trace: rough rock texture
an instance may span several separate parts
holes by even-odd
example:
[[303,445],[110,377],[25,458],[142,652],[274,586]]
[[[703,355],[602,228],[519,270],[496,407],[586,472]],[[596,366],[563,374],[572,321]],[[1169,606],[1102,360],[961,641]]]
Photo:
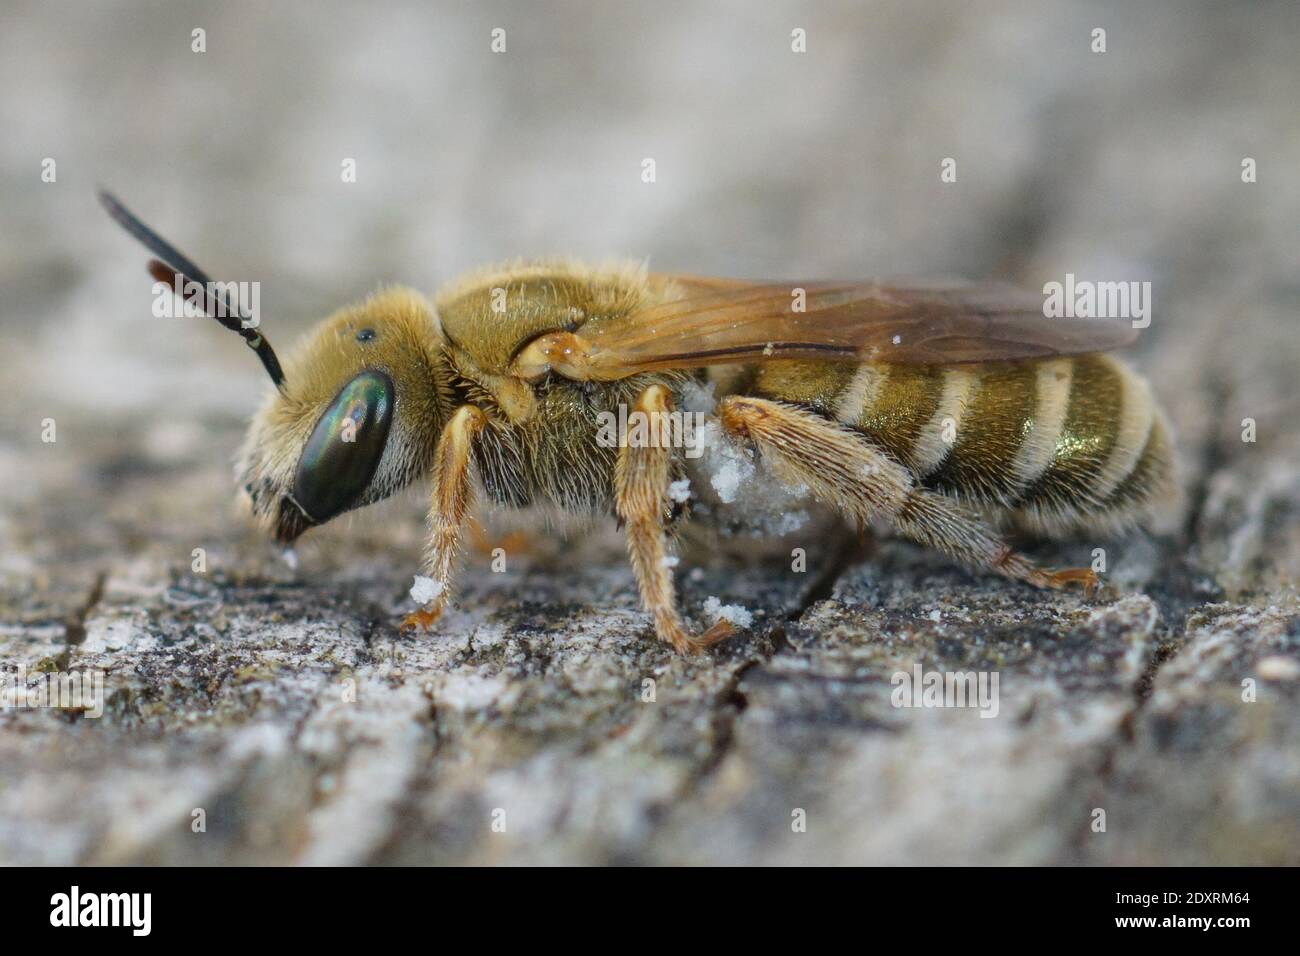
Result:
[[[401,6],[381,17],[343,7],[296,22],[289,8],[9,4],[0,30],[6,212],[0,255],[9,414],[0,419],[0,665],[31,674],[102,669],[107,703],[100,719],[49,708],[0,710],[0,863],[130,863],[1300,863],[1300,350],[1298,82],[1294,4],[1115,4],[1080,12],[1044,3],[808,12],[803,6],[631,9]],[[682,660],[654,642],[613,527],[581,528],[564,544],[529,515],[493,519],[465,562],[457,608],[429,638],[398,636],[424,529],[419,492],[308,537],[293,571],[233,508],[229,462],[260,384],[256,365],[233,338],[203,324],[149,318],[141,255],[93,207],[93,183],[110,184],[215,273],[264,279],[263,311],[277,343],[381,278],[430,286],[456,268],[520,252],[650,253],[659,267],[749,275],[1000,274],[1033,286],[1064,276],[1153,280],[1156,310],[1133,361],[1148,373],[1179,434],[1187,517],[1170,539],[1031,546],[1047,564],[1084,563],[1105,547],[1108,587],[1095,602],[968,574],[908,544],[805,529],[769,547],[687,552],[679,569],[684,608],[700,624],[708,597],[755,611],[754,626],[702,658]],[[923,670],[997,674],[998,710],[893,707],[893,676]],[[359,183],[339,185],[339,157],[359,157]],[[494,59],[488,30],[505,24],[510,52]],[[808,29],[809,53],[788,52],[792,27]],[[958,158],[958,182],[938,182],[942,157]],[[58,183],[39,183],[42,157],[58,159]],[[642,157],[658,158],[659,183],[640,182]],[[207,27],[209,53],[190,53],[193,26]],[[1095,25],[1108,28],[1107,54],[1087,50]],[[1257,159],[1258,182],[1241,182],[1242,157]],[[806,549],[807,571],[791,571],[790,548]],[[490,570],[495,545],[506,547],[506,571]]]

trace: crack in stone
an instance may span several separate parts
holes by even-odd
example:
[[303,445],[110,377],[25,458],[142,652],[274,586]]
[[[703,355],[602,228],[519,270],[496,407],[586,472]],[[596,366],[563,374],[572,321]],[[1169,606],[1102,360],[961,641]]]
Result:
[[[1177,656],[1186,644],[1190,617],[1204,602],[1193,584],[1195,568],[1189,558],[1190,546],[1197,538],[1206,507],[1211,482],[1229,459],[1225,440],[1218,431],[1212,431],[1202,447],[1195,476],[1189,485],[1187,511],[1178,541],[1165,547],[1165,558],[1173,566],[1167,580],[1170,586],[1164,594],[1147,594],[1155,603],[1166,626],[1153,633],[1155,642],[1141,674],[1134,683],[1132,704],[1121,717],[1112,736],[1102,744],[1091,778],[1100,801],[1114,780],[1117,758],[1136,741],[1134,728],[1152,694],[1160,670]],[[1226,407],[1232,399],[1233,390],[1226,378],[1211,372],[1204,383],[1214,407]],[[1081,856],[1090,831],[1090,822],[1085,814],[1085,821],[1071,845]]]
[[69,657],[74,647],[82,644],[86,637],[86,622],[90,615],[102,599],[108,572],[101,569],[97,573],[86,600],[64,619],[65,639],[64,655]]
[[445,740],[438,727],[438,705],[434,695],[427,687],[422,689],[428,701],[428,711],[423,715],[427,723],[431,741],[426,753],[419,766],[412,773],[400,797],[393,805],[391,817],[391,827],[385,837],[375,841],[362,864],[368,866],[383,865],[384,861],[392,856],[409,836],[402,826],[411,819],[420,820],[419,809],[423,798],[435,789],[436,785],[432,783],[436,763],[443,751]]
[[687,802],[705,788],[734,746],[736,725],[749,704],[739,687],[749,674],[766,666],[777,656],[790,650],[792,646],[786,638],[786,629],[789,624],[796,622],[817,603],[828,598],[850,560],[864,551],[864,541],[859,537],[845,532],[839,536],[831,557],[810,586],[796,609],[786,614],[783,621],[770,627],[764,635],[770,643],[770,649],[759,649],[759,656],[740,665],[714,697],[710,704],[713,740],[709,750],[688,782],[668,800],[657,802],[648,808],[647,817],[653,825],[658,825],[672,807]]
[[[1212,428],[1201,450],[1198,472],[1188,489],[1188,505],[1182,536],[1184,542],[1189,543],[1196,539],[1207,503],[1211,481],[1229,459],[1228,445],[1220,430]],[[1203,384],[1208,395],[1211,408],[1228,408],[1234,398],[1234,390],[1226,378],[1211,367]]]

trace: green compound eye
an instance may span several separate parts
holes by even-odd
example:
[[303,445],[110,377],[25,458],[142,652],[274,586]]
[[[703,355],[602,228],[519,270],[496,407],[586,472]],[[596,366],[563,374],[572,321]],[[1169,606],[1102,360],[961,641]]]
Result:
[[316,425],[302,453],[295,478],[294,499],[314,523],[323,523],[353,506],[370,484],[383,453],[391,425],[394,394],[392,381],[386,373],[368,369],[357,375],[341,389]]

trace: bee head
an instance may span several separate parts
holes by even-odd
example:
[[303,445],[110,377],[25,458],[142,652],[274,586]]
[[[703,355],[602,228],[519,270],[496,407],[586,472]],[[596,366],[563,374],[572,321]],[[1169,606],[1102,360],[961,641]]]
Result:
[[427,471],[451,399],[443,392],[438,364],[439,340],[432,306],[416,292],[399,288],[380,292],[359,305],[343,309],[317,326],[287,361],[284,382],[267,399],[253,419],[237,464],[238,479],[248,496],[255,516],[283,543],[290,543],[304,531],[344,512],[382,500]]
[[442,341],[432,305],[416,292],[398,287],[378,293],[359,305],[343,309],[320,324],[290,358],[285,369],[258,326],[258,322],[203,271],[106,192],[98,196],[108,213],[157,257],[148,267],[156,281],[190,291],[211,317],[241,336],[257,355],[275,387],[254,418],[239,457],[238,478],[249,497],[254,515],[283,543],[289,543],[311,526],[322,524],[341,513],[384,499],[427,470],[451,400],[439,362]]

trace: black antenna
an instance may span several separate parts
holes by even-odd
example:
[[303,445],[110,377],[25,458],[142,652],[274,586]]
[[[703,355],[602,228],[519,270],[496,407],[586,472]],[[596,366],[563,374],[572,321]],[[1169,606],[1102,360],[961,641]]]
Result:
[[237,309],[225,293],[218,298],[213,292],[211,279],[189,259],[140,220],[109,192],[100,189],[97,197],[110,216],[159,258],[149,262],[149,273],[158,281],[171,285],[177,275],[187,284],[197,283],[203,294],[205,311],[225,327],[239,334],[258,356],[274,384],[282,391],[285,378],[282,368],[268,340],[257,329],[244,324],[252,318],[245,310]]

